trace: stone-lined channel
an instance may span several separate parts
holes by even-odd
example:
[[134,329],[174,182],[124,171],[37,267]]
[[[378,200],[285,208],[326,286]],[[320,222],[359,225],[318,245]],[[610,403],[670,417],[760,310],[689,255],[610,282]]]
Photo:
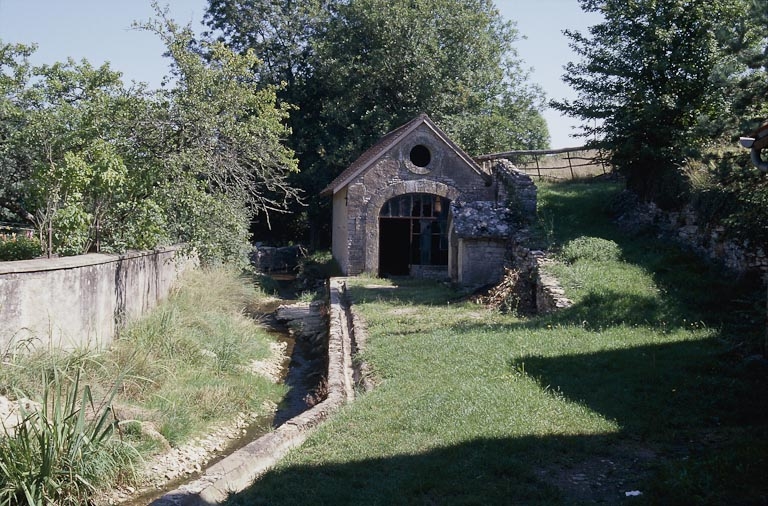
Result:
[[204,464],[194,466],[194,472],[184,471],[181,476],[166,480],[161,475],[162,486],[141,490],[125,501],[118,501],[123,506],[145,506],[149,504],[172,504],[163,499],[168,492],[175,490],[203,476],[206,470],[228,456],[300,414],[322,399],[324,378],[327,362],[327,342],[328,336],[327,305],[323,300],[310,303],[291,303],[278,306],[273,312],[260,319],[274,336],[280,347],[285,349],[285,356],[278,379],[290,388],[274,414],[253,419],[236,422],[223,442],[216,442],[200,448],[198,453],[207,453]]

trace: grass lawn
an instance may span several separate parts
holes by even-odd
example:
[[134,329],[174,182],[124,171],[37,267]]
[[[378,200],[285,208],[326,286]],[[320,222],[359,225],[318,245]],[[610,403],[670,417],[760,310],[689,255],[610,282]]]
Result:
[[712,267],[651,236],[624,237],[609,223],[604,206],[619,189],[613,184],[555,184],[540,188],[540,208],[545,236],[563,260],[552,267],[576,305],[555,315],[521,319],[464,301],[447,286],[410,280],[352,279],[352,298],[368,324],[369,340],[363,357],[374,369],[379,387],[363,395],[317,430],[308,440],[248,490],[231,498],[231,504],[555,504],[764,504],[768,497],[768,403],[766,371],[757,363],[743,360],[761,341],[764,300],[754,296],[745,280],[725,279]]

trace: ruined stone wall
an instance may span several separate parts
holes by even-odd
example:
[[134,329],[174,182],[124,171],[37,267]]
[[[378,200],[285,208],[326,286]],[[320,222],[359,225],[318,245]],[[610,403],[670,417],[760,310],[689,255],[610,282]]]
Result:
[[535,223],[537,212],[537,189],[531,177],[527,174],[517,169],[509,160],[500,159],[484,164],[491,170],[499,181],[498,190],[498,202],[505,203],[512,214],[511,219],[526,225]]
[[0,354],[9,351],[15,342],[29,340],[32,344],[70,349],[80,347],[104,347],[115,338],[120,327],[126,322],[136,318],[155,306],[159,300],[165,298],[181,272],[194,265],[194,261],[176,255],[177,247],[152,251],[138,252],[122,255],[93,254],[70,257],[9,262],[0,262]]
[[617,220],[620,226],[628,229],[653,228],[661,235],[671,238],[686,247],[690,248],[702,256],[720,262],[733,271],[743,273],[756,270],[768,274],[768,258],[764,250],[751,244],[748,240],[742,242],[726,238],[724,226],[702,227],[694,211],[689,207],[677,212],[663,211],[654,204],[640,204],[633,201]]
[[547,257],[545,252],[538,250],[531,250],[526,246],[527,242],[526,238],[518,236],[513,238],[510,242],[508,248],[511,266],[519,273],[518,278],[521,310],[536,314],[543,314],[569,307],[574,303],[565,296],[565,292],[560,285],[558,280],[546,272],[546,266],[550,261]]

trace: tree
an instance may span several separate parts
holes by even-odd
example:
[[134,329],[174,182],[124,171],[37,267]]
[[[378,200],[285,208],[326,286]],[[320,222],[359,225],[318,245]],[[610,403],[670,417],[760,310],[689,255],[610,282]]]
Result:
[[[338,5],[316,45],[313,77],[324,94],[321,101],[323,124],[332,125],[333,136],[325,140],[335,149],[325,149],[326,155],[341,156],[340,165],[347,164],[351,155],[358,154],[379,136],[421,112],[427,112],[451,134],[456,135],[458,143],[475,154],[502,149],[545,147],[547,135],[540,122],[524,121],[538,115],[541,97],[539,89],[529,84],[513,46],[518,34],[512,24],[504,21],[490,0],[429,0],[411,1],[357,0]],[[498,138],[488,143],[480,129],[460,128],[466,124],[495,121],[521,124],[519,133],[499,129]]]
[[[289,184],[288,177],[298,169],[292,150],[281,141],[290,134],[285,123],[288,117],[287,107],[278,105],[275,86],[261,84],[258,73],[252,71],[261,65],[252,50],[238,55],[221,42],[195,41],[190,28],[181,28],[162,16],[159,20],[141,26],[158,34],[165,43],[172,61],[173,88],[164,95],[169,105],[168,117],[160,124],[172,149],[164,161],[171,175],[166,204],[171,210],[178,201],[193,205],[197,194],[206,205],[194,211],[200,219],[190,223],[185,218],[188,208],[181,208],[175,221],[178,235],[195,237],[197,248],[220,242],[221,230],[204,218],[211,215],[221,222],[229,220],[241,245],[247,245],[249,222],[256,216],[270,217],[270,213],[285,212],[291,203],[299,202],[299,191]],[[174,191],[190,192],[180,198]],[[226,241],[233,245],[239,241]]]
[[678,205],[687,188],[681,169],[686,158],[697,155],[715,133],[712,120],[722,113],[724,105],[729,103],[724,82],[730,82],[738,72],[738,66],[731,66],[734,47],[748,10],[747,0],[579,0],[584,11],[602,13],[606,21],[589,28],[589,35],[566,30],[574,50],[582,61],[568,64],[563,79],[579,93],[576,100],[553,103],[557,109],[589,121],[592,126],[584,128],[583,137],[598,138],[597,144],[608,149],[614,164],[627,175],[627,187],[645,200],[654,200],[663,206]]
[[76,254],[91,250],[120,251],[130,248],[146,248],[180,240],[196,250],[203,261],[242,260],[249,245],[249,223],[254,216],[285,211],[300,195],[287,181],[288,175],[296,171],[296,159],[282,141],[288,134],[286,108],[277,105],[276,87],[259,83],[252,70],[260,65],[251,52],[239,56],[220,43],[195,41],[189,28],[180,28],[157,10],[161,18],[141,26],[163,38],[172,61],[172,74],[167,81],[168,89],[148,93],[143,85],[124,87],[120,75],[105,65],[95,69],[87,61],[58,63],[32,68],[26,65],[27,48],[0,45],[0,75],[2,118],[0,125],[0,168],[5,177],[0,193],[0,206],[33,223],[55,253]]
[[331,1],[327,0],[295,0],[273,1],[231,0],[210,0],[208,9],[204,17],[206,24],[214,31],[205,35],[210,36],[216,31],[219,35],[219,40],[237,52],[244,53],[249,50],[253,50],[262,62],[255,70],[259,75],[260,82],[277,86],[284,82],[288,85],[281,90],[289,93],[294,89],[294,85],[309,71],[307,67],[312,49],[311,41]]
[[0,216],[8,217],[15,215],[26,221],[31,221],[34,217],[24,208],[23,182],[31,176],[28,152],[23,146],[16,146],[14,140],[20,130],[25,126],[25,110],[23,102],[23,93],[28,84],[31,72],[28,58],[34,51],[34,46],[27,46],[20,44],[6,44],[0,41],[0,179],[3,183],[0,187]]
[[541,113],[543,97],[539,88],[531,84],[513,47],[518,35],[512,23],[504,22],[491,0],[318,0],[301,10],[302,3],[288,0],[211,0],[206,18],[209,26],[222,32],[222,39],[242,49],[253,48],[262,59],[280,62],[281,71],[273,80],[285,75],[286,88],[281,97],[297,107],[291,111],[292,134],[290,143],[300,158],[301,171],[293,181],[307,192],[310,205],[307,216],[314,226],[327,229],[329,214],[326,200],[315,197],[319,191],[380,136],[423,112],[428,113],[471,154],[519,148],[544,148],[548,143],[548,134]]

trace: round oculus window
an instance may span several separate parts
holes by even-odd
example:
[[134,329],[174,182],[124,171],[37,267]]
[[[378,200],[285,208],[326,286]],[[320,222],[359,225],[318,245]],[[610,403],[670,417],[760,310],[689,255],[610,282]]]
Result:
[[411,148],[409,155],[410,160],[415,166],[420,168],[424,168],[428,166],[431,160],[431,153],[427,147],[421,144],[417,144]]

